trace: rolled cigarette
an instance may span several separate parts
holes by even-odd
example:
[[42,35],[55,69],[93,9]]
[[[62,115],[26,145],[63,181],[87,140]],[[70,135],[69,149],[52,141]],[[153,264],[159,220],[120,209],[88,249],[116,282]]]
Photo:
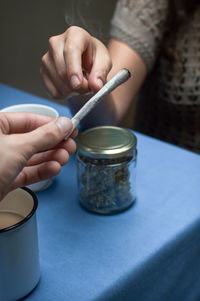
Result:
[[121,70],[111,79],[89,100],[85,104],[74,116],[72,119],[73,127],[72,131],[77,127],[82,119],[99,103],[102,98],[108,94],[120,85],[126,81],[130,78],[131,74],[129,70],[124,68],[124,69]]
[[66,138],[70,136],[70,135],[73,131],[79,124],[82,119],[101,101],[103,97],[107,95],[120,85],[125,82],[130,78],[131,74],[129,70],[125,68],[121,70],[103,86],[94,96],[90,98],[80,110],[76,113],[72,119],[73,127],[71,132]]

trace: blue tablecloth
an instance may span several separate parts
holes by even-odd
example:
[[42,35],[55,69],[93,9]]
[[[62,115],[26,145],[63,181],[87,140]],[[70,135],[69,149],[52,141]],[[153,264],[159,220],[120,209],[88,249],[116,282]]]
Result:
[[[41,270],[41,279],[39,284],[36,288],[25,300],[44,301],[59,300],[74,301],[137,300],[160,300],[164,301],[175,300],[200,300],[200,156],[196,154],[135,132],[138,139],[137,188],[138,196],[136,204],[127,211],[116,215],[108,216],[102,216],[90,213],[80,207],[77,195],[76,172],[75,156],[73,155],[69,162],[55,179],[53,185],[45,191],[37,193],[39,201],[39,206],[37,214],[38,222]],[[70,116],[68,108],[7,86],[2,84],[0,88],[0,107],[21,103],[33,103],[50,104],[58,110],[60,114]]]

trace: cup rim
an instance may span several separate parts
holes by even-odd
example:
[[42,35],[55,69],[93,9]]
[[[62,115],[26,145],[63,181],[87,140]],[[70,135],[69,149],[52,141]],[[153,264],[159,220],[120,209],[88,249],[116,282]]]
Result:
[[0,112],[6,112],[4,113],[15,112],[13,111],[6,111],[8,110],[17,108],[25,106],[28,107],[42,107],[48,109],[49,109],[54,112],[57,117],[59,116],[59,114],[57,110],[53,107],[52,106],[38,103],[22,103],[18,104],[9,106],[7,106],[1,109]]
[[38,207],[38,199],[35,193],[30,189],[26,187],[21,187],[16,189],[22,189],[29,193],[32,197],[33,201],[33,207],[29,214],[25,217],[19,222],[15,224],[10,226],[3,229],[0,229],[0,234],[6,232],[14,230],[19,227],[25,223],[33,216],[36,211],[36,210]]

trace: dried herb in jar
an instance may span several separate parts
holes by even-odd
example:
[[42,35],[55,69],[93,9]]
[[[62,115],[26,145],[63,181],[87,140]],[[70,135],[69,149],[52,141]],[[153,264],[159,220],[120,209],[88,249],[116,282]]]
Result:
[[[114,156],[112,153],[113,144],[116,145],[116,140],[114,140],[112,135],[112,146],[109,146],[109,156],[104,152],[103,154],[99,152],[100,147],[98,147],[98,151],[94,151],[94,146],[92,149],[91,145],[97,145],[95,138],[98,137],[98,142],[101,141],[101,146],[104,150],[108,150],[108,139],[104,142],[105,136],[101,137],[105,132],[108,137],[108,132],[110,131],[116,135],[116,130],[118,136],[124,134],[124,130],[127,135],[127,130],[116,127],[98,127],[96,135],[93,136],[92,142],[87,139],[85,143],[90,144],[90,152],[86,151],[86,147],[80,144],[84,142],[79,138],[78,147],[77,160],[78,172],[79,194],[80,203],[89,210],[101,213],[110,213],[117,212],[129,207],[134,202],[136,197],[134,188],[135,184],[133,175],[136,164],[136,150],[133,146],[133,142],[130,138],[131,133],[128,133],[128,137],[129,147],[125,150],[121,147],[116,151],[116,146],[114,150]],[[93,127],[92,132],[95,131]]]
[[91,162],[91,159],[80,156],[80,159],[87,164],[84,171],[81,175],[80,182],[81,182],[80,195],[81,199],[85,201],[95,208],[106,208],[119,205],[120,206],[124,203],[130,201],[133,197],[130,191],[131,186],[130,183],[130,174],[129,170],[128,165],[131,159],[131,157],[121,159],[95,160],[95,162]]

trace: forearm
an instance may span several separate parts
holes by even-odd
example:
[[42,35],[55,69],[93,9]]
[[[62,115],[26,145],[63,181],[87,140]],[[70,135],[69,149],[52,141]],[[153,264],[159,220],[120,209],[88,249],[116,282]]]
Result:
[[126,68],[130,71],[132,76],[127,82],[120,86],[111,93],[110,97],[112,97],[113,105],[115,109],[115,117],[118,122],[121,121],[124,116],[129,108],[131,103],[134,99],[138,93],[144,81],[147,74],[147,68],[144,62],[140,56],[131,48],[125,44],[117,40],[112,39],[108,46],[109,52],[112,60],[113,66],[108,76],[108,80],[122,68]]

